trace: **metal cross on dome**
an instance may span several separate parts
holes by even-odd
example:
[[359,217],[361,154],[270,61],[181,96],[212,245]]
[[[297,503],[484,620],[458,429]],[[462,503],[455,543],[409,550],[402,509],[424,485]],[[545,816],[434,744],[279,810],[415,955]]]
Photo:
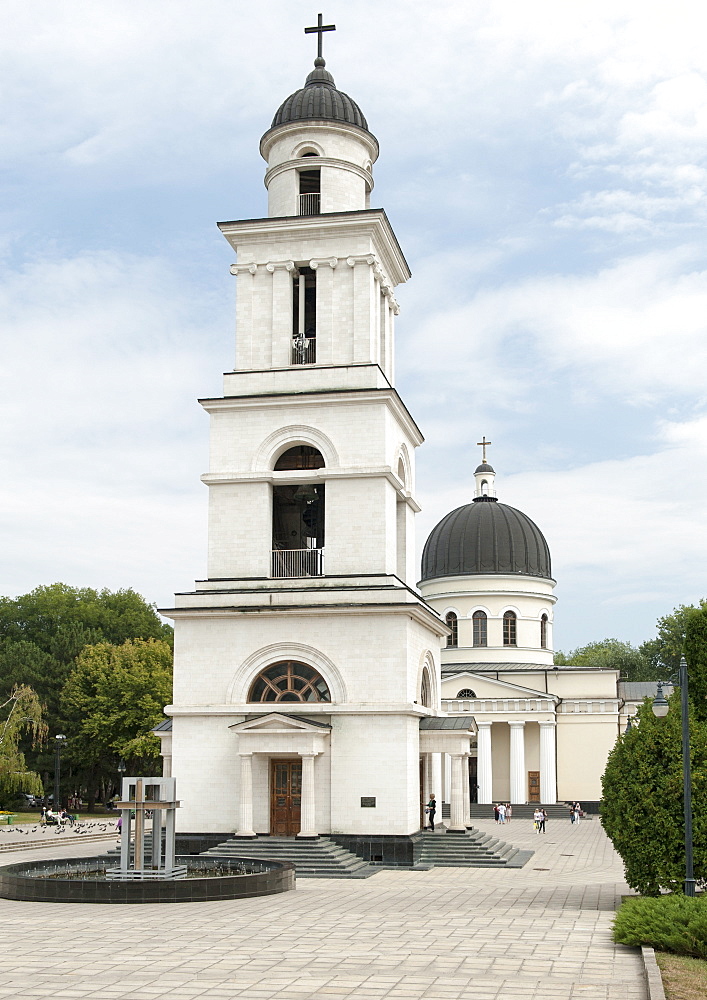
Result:
[[482,447],[483,450],[482,455],[482,462],[486,463],[487,459],[486,454],[486,447],[491,445],[493,443],[486,440],[485,435],[484,435],[481,442],[477,442],[477,445]]
[[318,33],[318,58],[322,58],[322,38],[323,32],[336,30],[336,25],[323,25],[323,17],[320,12],[318,15],[318,22],[317,26],[311,27],[306,27],[304,30],[305,33]]

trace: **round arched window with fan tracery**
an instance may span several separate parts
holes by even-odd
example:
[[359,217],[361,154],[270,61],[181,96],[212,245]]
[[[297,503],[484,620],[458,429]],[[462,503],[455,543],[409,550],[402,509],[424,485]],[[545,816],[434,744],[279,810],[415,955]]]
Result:
[[331,702],[330,691],[325,681],[317,671],[305,664],[295,661],[281,661],[266,668],[257,676],[250,689],[248,697],[248,702]]

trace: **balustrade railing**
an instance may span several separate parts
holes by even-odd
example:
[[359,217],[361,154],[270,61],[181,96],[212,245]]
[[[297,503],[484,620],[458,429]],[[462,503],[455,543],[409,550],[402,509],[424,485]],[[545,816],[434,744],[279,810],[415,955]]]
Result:
[[323,576],[323,549],[295,549],[291,550],[271,550],[271,578],[293,578],[319,576]]
[[316,363],[316,338],[304,338],[294,337],[292,343],[292,358],[291,363],[295,365],[313,364]]
[[300,216],[310,216],[320,214],[320,192],[306,193],[300,194]]

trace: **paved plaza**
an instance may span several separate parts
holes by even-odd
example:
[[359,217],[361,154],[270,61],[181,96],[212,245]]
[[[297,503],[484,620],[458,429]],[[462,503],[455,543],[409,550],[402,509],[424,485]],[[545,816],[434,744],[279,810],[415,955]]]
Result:
[[[614,905],[626,891],[619,860],[595,818],[572,827],[568,820],[550,822],[546,836],[535,834],[529,821],[516,820],[498,831],[508,842],[537,851],[523,870],[437,868],[427,872],[383,871],[366,880],[301,880],[295,892],[251,900],[169,905],[117,905],[36,904],[0,899],[0,995],[25,1000],[48,997],[158,1000],[257,998],[280,1000],[380,998],[439,1000],[508,998],[630,1000],[647,997],[639,951],[612,944],[610,930]],[[0,864],[66,854],[66,845],[53,843],[36,851],[2,852]],[[92,854],[108,845],[72,843],[72,855]],[[479,830],[496,830],[493,821],[478,821]]]

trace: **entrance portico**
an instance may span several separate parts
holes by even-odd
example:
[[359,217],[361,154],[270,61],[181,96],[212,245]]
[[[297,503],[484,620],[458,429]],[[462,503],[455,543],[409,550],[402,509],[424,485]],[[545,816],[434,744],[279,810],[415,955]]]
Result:
[[[315,762],[319,756],[325,766],[328,759],[331,726],[327,723],[313,722],[289,715],[271,713],[263,717],[229,726],[239,740],[240,775],[239,822],[235,837],[253,839],[256,835],[253,818],[254,794],[261,803],[269,803],[268,829],[271,834],[307,838],[318,837]],[[266,763],[266,768],[259,767],[254,783],[254,758]]]

